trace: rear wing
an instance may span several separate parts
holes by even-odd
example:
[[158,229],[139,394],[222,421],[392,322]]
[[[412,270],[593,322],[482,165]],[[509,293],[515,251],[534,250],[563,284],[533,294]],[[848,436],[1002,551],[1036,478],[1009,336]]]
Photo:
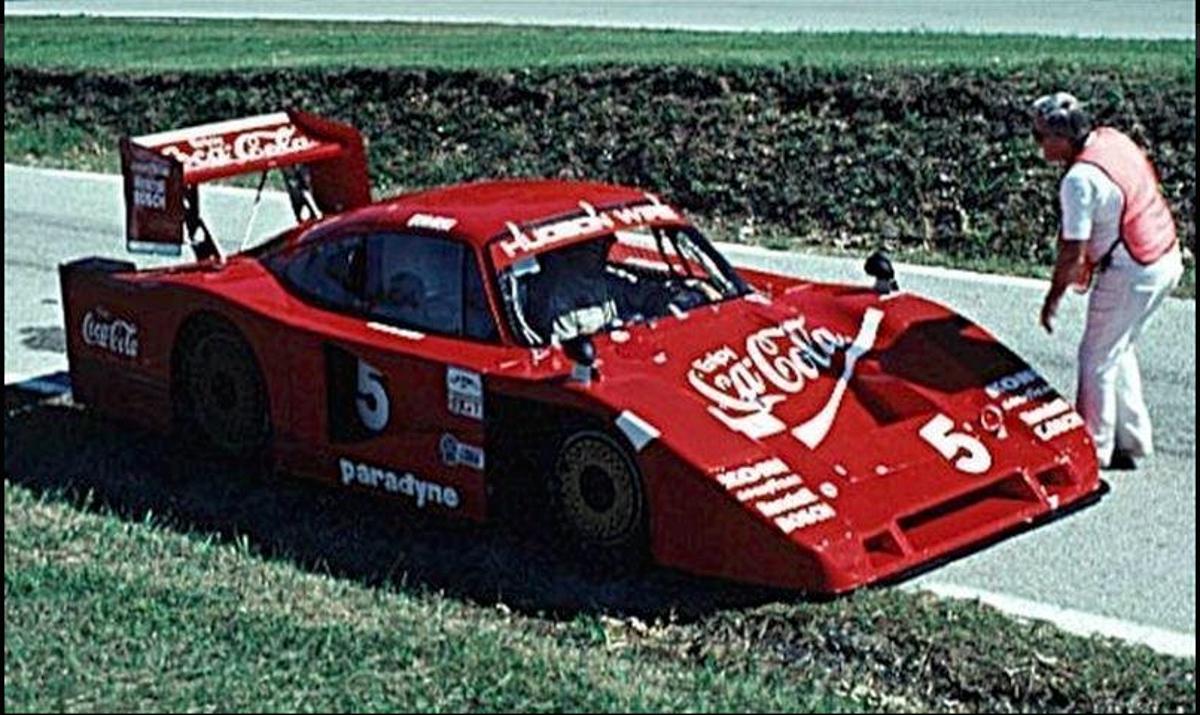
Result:
[[363,139],[354,127],[295,110],[291,110],[141,136],[121,138],[120,145],[126,215],[127,250],[179,255],[186,240],[195,248],[198,260],[221,255],[199,212],[199,184],[218,179],[260,171],[265,175],[271,169],[282,169],[297,221],[356,208],[371,202]]

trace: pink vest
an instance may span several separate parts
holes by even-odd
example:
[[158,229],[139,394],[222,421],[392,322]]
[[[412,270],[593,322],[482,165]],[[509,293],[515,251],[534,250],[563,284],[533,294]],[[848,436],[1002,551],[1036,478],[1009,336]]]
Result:
[[1169,209],[1159,189],[1156,172],[1144,153],[1129,137],[1114,128],[1103,127],[1095,129],[1088,143],[1075,160],[1095,165],[1121,190],[1124,200],[1121,219],[1120,236],[1131,256],[1142,265],[1151,264],[1174,248],[1177,243],[1176,229]]

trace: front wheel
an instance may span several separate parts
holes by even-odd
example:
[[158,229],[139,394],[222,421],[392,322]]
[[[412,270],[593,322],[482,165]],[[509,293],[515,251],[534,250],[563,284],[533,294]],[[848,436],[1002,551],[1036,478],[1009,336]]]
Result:
[[605,433],[590,430],[573,433],[561,443],[550,479],[550,501],[562,530],[575,544],[588,554],[631,562],[641,560],[647,550],[647,511],[641,478],[635,462],[624,447]]

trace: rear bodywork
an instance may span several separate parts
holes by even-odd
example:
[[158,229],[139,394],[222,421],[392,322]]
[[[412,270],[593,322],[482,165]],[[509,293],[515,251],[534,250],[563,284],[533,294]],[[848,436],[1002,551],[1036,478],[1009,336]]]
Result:
[[[61,272],[72,383],[76,399],[106,413],[166,432],[171,425],[180,334],[189,321],[216,317],[235,327],[251,346],[269,392],[272,460],[289,473],[389,495],[414,506],[478,520],[494,515],[493,497],[510,480],[503,451],[523,442],[553,441],[562,426],[584,424],[607,430],[632,454],[642,478],[649,516],[649,549],[657,562],[694,573],[821,593],[838,593],[916,569],[1095,498],[1100,492],[1094,448],[1073,407],[1027,364],[974,323],[939,304],[902,292],[882,294],[866,287],[825,284],[757,271],[740,270],[749,292],[675,316],[594,335],[597,358],[590,379],[582,380],[561,347],[524,347],[510,333],[496,282],[487,283],[487,300],[501,330],[493,341],[468,340],[380,324],[360,316],[321,309],[295,295],[252,253],[172,268],[137,271],[128,263],[91,259],[64,265]],[[633,189],[567,182],[502,182],[414,194],[300,226],[276,241],[282,251],[323,240],[346,226],[415,225],[463,240],[485,271],[494,276],[524,252],[547,250],[555,242],[582,241],[613,226],[688,225],[679,211]],[[558,229],[530,218],[546,212],[557,192],[571,211],[550,214]],[[511,204],[513,221],[483,220],[490,206],[501,218]]]

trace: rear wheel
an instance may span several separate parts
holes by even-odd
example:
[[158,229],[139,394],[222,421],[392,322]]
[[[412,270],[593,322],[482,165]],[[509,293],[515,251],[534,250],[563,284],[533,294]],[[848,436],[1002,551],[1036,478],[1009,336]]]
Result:
[[647,549],[647,512],[642,483],[636,464],[625,448],[606,433],[588,430],[573,433],[561,443],[549,482],[549,494],[552,506],[562,530],[582,551],[609,561],[638,562],[645,556]]
[[240,459],[255,456],[265,448],[270,434],[268,403],[264,381],[250,346],[234,327],[222,321],[210,319],[190,325],[183,336],[177,374],[177,409],[186,438],[203,442],[227,456]]

